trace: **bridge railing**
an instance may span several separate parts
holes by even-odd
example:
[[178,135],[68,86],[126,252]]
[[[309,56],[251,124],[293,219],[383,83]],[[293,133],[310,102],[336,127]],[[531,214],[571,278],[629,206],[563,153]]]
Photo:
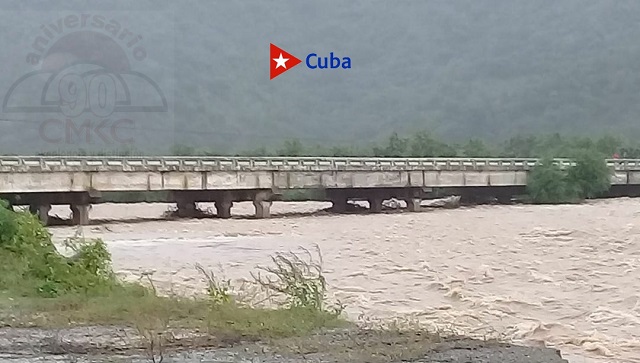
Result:
[[[382,169],[405,170],[456,170],[491,169],[528,170],[536,165],[539,159],[527,158],[385,158],[365,157],[361,158],[347,157],[171,157],[167,156],[157,157],[124,157],[76,156],[72,157],[46,156],[1,156],[0,161],[0,172],[75,170],[166,170],[286,170],[295,169],[318,170],[377,170]],[[640,170],[640,159],[609,159],[606,164],[617,170]],[[563,168],[576,164],[568,159],[555,159],[555,163]]]

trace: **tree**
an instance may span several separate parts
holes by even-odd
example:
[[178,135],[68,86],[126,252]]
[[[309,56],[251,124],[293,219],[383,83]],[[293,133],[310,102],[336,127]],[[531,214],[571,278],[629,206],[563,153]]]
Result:
[[576,199],[577,196],[574,188],[569,185],[567,181],[566,174],[559,166],[554,164],[553,158],[549,157],[545,157],[528,173],[526,190],[533,202],[546,204],[559,203],[565,203]]
[[278,150],[277,153],[280,156],[293,156],[291,157],[299,156],[303,156],[304,152],[304,148],[301,142],[297,139],[291,139],[285,141],[283,147]]
[[581,198],[592,198],[600,196],[605,192],[609,190],[611,186],[611,171],[607,165],[605,156],[597,152],[590,150],[580,150],[574,157],[576,165],[569,169],[567,177],[569,184],[575,186],[578,193]]
[[609,135],[605,135],[598,139],[596,143],[596,149],[601,153],[610,157],[615,153],[620,152],[620,145],[623,143],[619,139],[613,136]]
[[470,139],[463,147],[463,155],[466,157],[491,157],[493,154],[481,139]]
[[380,157],[402,157],[407,156],[408,140],[403,138],[400,138],[396,131],[389,138],[386,146],[383,148],[374,147],[374,155]]
[[194,147],[180,144],[175,144],[171,149],[170,153],[174,156],[192,156],[196,155],[197,151]]
[[553,158],[545,157],[537,164],[527,177],[527,192],[533,201],[539,203],[566,203],[600,196],[611,188],[611,172],[606,163],[604,155],[592,150],[583,149],[576,152],[572,159],[576,164],[565,170],[554,164]]
[[455,149],[446,143],[436,140],[431,134],[425,131],[421,131],[414,134],[410,142],[410,155],[414,157],[454,157],[458,155]]
[[506,143],[504,147],[504,157],[530,158],[537,156],[537,149],[539,141],[535,136],[516,136],[509,139]]

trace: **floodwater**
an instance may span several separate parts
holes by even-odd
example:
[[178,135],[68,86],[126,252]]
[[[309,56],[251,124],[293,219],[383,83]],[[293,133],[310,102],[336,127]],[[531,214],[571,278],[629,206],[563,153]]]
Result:
[[[130,222],[135,217],[159,217],[168,207],[162,204],[98,205],[93,208],[91,217],[124,221],[86,227],[82,231],[86,237],[102,237],[112,253],[115,270],[131,280],[150,272],[157,288],[185,293],[202,291],[204,283],[193,265],[199,263],[236,282],[248,278],[257,265],[270,265],[270,255],[318,245],[322,252],[325,272],[330,288],[330,298],[346,304],[349,317],[355,320],[362,317],[388,319],[407,316],[413,321],[456,330],[475,337],[499,336],[530,345],[544,344],[559,348],[570,362],[640,362],[640,199],[611,199],[580,205],[556,206],[482,206],[449,210],[431,210],[420,213],[303,216],[262,220],[242,219],[222,220],[218,219]],[[272,212],[307,212],[327,207],[324,203],[275,203]],[[73,235],[77,228],[55,226],[52,230],[57,241]],[[238,203],[233,210],[234,214],[252,214],[251,203]]]

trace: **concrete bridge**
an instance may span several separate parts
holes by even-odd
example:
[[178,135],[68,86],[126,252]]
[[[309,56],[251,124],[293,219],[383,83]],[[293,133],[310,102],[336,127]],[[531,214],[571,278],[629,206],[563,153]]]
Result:
[[[283,190],[304,189],[323,189],[326,200],[331,201],[337,211],[345,210],[348,200],[368,200],[372,212],[381,211],[383,200],[393,198],[405,200],[409,210],[418,211],[422,199],[436,188],[451,188],[463,190],[471,188],[476,192],[486,191],[499,198],[507,198],[524,191],[528,172],[536,165],[537,159],[449,158],[350,158],[278,157],[262,158],[222,157],[59,157],[7,156],[0,158],[0,197],[8,200],[15,205],[26,205],[46,223],[51,204],[69,204],[75,224],[89,223],[89,205],[103,201],[108,193],[130,194],[143,192],[166,191],[166,201],[177,203],[179,216],[189,216],[196,213],[196,202],[214,202],[219,217],[230,218],[233,202],[253,201],[258,219],[269,217],[271,204]],[[640,185],[640,160],[607,160],[612,172],[612,184],[618,186]],[[568,159],[556,159],[556,163],[564,167],[572,165]]]

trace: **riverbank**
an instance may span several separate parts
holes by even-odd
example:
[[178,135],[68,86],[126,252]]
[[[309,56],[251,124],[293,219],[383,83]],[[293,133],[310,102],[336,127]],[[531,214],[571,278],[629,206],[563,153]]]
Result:
[[[252,342],[244,341],[211,343],[210,337],[190,331],[173,331],[171,341],[161,355],[156,353],[156,361],[163,357],[163,362],[271,362],[275,363],[286,362],[365,362],[376,363],[425,362],[524,363],[566,363],[555,350],[517,346],[462,338],[446,338],[424,332],[403,332],[351,329],[327,330],[301,337]],[[0,360],[15,363],[62,361],[105,363],[110,362],[152,362],[147,343],[136,338],[137,333],[134,329],[106,327],[78,327],[52,330],[3,328],[0,332]]]

